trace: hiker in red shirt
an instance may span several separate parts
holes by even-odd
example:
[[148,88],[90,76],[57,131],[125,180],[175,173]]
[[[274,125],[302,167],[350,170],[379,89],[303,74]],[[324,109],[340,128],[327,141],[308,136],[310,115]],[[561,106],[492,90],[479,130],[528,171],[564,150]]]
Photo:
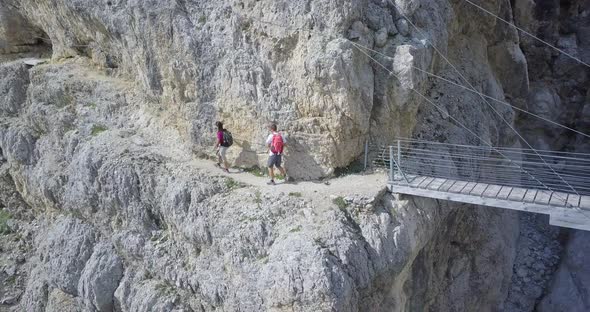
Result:
[[274,167],[278,168],[281,173],[286,181],[288,180],[285,169],[281,165],[283,150],[286,144],[286,141],[283,135],[277,132],[277,125],[273,123],[269,127],[269,131],[271,131],[266,141],[266,146],[267,144],[269,154],[269,158],[267,164],[269,170],[270,180],[267,184],[271,185],[275,185],[274,176]]

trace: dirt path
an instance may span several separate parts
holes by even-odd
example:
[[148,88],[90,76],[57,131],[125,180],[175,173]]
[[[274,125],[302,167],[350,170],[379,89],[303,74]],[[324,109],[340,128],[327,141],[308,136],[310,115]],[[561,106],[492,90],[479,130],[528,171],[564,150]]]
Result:
[[362,195],[369,197],[374,196],[386,186],[387,178],[386,173],[358,174],[353,174],[320,182],[318,181],[285,182],[278,180],[276,185],[267,185],[269,177],[259,177],[240,169],[232,168],[229,174],[216,167],[214,162],[200,159],[193,161],[193,165],[206,171],[212,174],[230,177],[239,182],[255,187],[260,188],[263,193],[274,194],[279,194],[300,193],[303,198],[311,201],[317,207],[325,207],[331,204],[331,197],[335,196]]

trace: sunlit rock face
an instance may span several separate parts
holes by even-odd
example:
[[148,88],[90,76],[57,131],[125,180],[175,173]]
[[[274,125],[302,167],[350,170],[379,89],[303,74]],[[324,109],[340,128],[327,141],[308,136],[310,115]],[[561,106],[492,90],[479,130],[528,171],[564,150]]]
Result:
[[[266,125],[274,121],[289,137],[285,163],[290,176],[303,180],[330,176],[337,168],[347,166],[362,154],[364,143],[389,144],[397,137],[413,137],[452,143],[518,146],[514,133],[504,124],[515,122],[513,109],[427,75],[424,70],[464,85],[463,77],[485,95],[552,115],[564,102],[554,84],[531,79],[530,57],[518,32],[460,1],[245,1],[111,1],[5,0],[0,3],[0,202],[12,216],[7,225],[12,231],[0,239],[7,265],[0,300],[18,311],[294,311],[384,311],[500,309],[508,293],[518,231],[515,217],[509,213],[418,198],[395,198],[376,184],[374,197],[355,194],[357,185],[351,180],[347,207],[337,208],[325,193],[303,198],[240,183],[198,167],[212,148],[214,122],[221,119],[236,138],[230,152],[230,160],[239,166],[264,166]],[[485,1],[486,8],[501,16],[511,16],[520,3]],[[49,55],[49,62],[35,66],[24,64],[24,57]],[[568,36],[561,44],[570,47],[575,42]],[[525,17],[531,24],[537,17]]]

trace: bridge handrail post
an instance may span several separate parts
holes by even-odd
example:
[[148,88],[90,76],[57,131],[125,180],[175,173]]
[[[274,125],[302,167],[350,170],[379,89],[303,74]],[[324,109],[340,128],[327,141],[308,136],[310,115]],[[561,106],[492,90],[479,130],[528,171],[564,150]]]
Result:
[[397,141],[397,164],[401,172],[401,144],[399,138]]
[[364,153],[364,170],[367,170],[368,156],[369,141],[368,138],[365,142]]
[[389,177],[390,181],[394,181],[395,180],[394,171],[394,162],[395,164],[393,153],[393,146],[389,146],[389,160],[390,164]]
[[395,161],[394,152],[394,146],[389,146],[390,164],[390,177],[391,181],[394,181],[395,175],[394,177],[394,172],[393,165],[395,164],[396,167],[399,172],[403,177],[407,184],[410,184],[409,180],[403,171],[401,167],[399,162],[401,162],[401,149],[399,139],[397,143],[398,150],[397,161]]

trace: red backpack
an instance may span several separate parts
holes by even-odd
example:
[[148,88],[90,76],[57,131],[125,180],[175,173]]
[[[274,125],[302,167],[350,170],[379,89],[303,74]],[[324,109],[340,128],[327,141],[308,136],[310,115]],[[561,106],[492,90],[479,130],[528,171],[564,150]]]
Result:
[[271,150],[273,153],[274,154],[282,154],[284,145],[283,139],[281,134],[277,132],[276,131],[273,135],[271,146]]

